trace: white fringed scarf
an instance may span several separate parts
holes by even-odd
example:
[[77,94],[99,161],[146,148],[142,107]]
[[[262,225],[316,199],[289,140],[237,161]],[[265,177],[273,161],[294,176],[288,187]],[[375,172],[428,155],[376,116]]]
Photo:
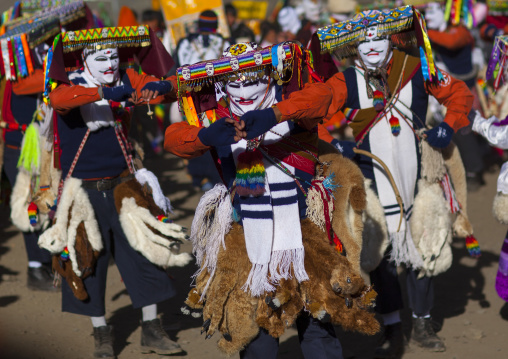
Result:
[[[259,296],[266,292],[275,291],[275,285],[282,279],[292,278],[292,271],[299,282],[309,279],[304,266],[304,251],[302,240],[297,192],[297,186],[294,179],[275,166],[272,162],[263,158],[266,173],[265,194],[258,197],[240,197],[240,206],[246,244],[248,255],[252,265],[247,281],[242,288],[254,296]],[[284,136],[289,135],[290,130],[288,122],[283,122],[271,129],[278,134],[267,132],[262,144],[267,145],[277,142],[282,138],[277,134]],[[237,163],[238,155],[246,150],[247,141],[243,140],[231,146],[236,165]],[[294,175],[295,168],[285,163],[284,167]]]

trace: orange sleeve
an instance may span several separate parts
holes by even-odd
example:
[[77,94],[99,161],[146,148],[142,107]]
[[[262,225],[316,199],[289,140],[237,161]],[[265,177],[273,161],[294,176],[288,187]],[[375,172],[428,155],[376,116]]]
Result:
[[441,70],[445,78],[444,83],[434,84],[427,85],[427,91],[437,99],[440,104],[444,105],[447,109],[446,115],[444,121],[456,131],[461,128],[469,125],[469,120],[467,116],[471,110],[474,100],[472,93],[464,82],[453,78],[447,73]]
[[200,156],[210,149],[210,147],[203,144],[198,137],[198,132],[202,129],[192,126],[185,122],[179,122],[170,125],[166,130],[165,135],[164,146],[165,150],[179,157],[186,158],[192,158]]
[[326,81],[326,84],[330,89],[332,93],[332,98],[325,118],[329,120],[342,109],[347,99],[347,89],[344,74],[341,72],[339,72]]
[[35,69],[34,73],[24,78],[20,78],[16,81],[12,83],[12,88],[13,92],[17,95],[30,95],[44,92],[44,71],[41,69]]
[[446,31],[428,30],[428,35],[432,43],[443,47],[447,49],[454,50],[460,49],[469,44],[474,44],[474,39],[471,34],[467,29],[467,28],[461,25],[452,27]]
[[316,126],[325,116],[330,105],[332,93],[331,89],[325,83],[315,83],[311,84],[306,84],[302,90],[291,93],[288,98],[276,104],[278,109],[282,115],[281,121],[293,120],[303,127],[309,130]]
[[58,114],[65,114],[74,108],[101,100],[101,98],[97,87],[88,88],[78,85],[61,84],[56,88],[50,92],[49,97],[51,105]]
[[317,125],[318,131],[318,135],[319,139],[323,140],[329,143],[331,143],[334,139],[334,138],[324,126],[325,125],[319,124]]
[[[142,89],[146,84],[150,82],[161,81],[161,80],[153,76],[148,75],[144,74],[139,74],[133,69],[127,69],[126,72],[128,76],[132,86],[136,91],[139,98]],[[159,96],[155,99],[150,100],[150,104],[156,104],[176,102],[177,98],[177,93],[176,76],[172,76],[164,80],[171,82],[173,86],[173,90],[169,93],[164,95]]]

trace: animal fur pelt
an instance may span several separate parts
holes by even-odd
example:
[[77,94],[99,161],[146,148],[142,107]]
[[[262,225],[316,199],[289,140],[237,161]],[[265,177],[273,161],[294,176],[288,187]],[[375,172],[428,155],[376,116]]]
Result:
[[119,184],[115,187],[114,192],[115,204],[123,230],[131,246],[147,258],[151,262],[162,267],[175,266],[185,266],[192,260],[192,256],[188,253],[177,253],[182,239],[188,238],[184,232],[184,228],[174,223],[165,223],[158,220],[156,216],[165,215],[164,211],[156,205],[149,190],[145,187],[143,188],[135,178]]
[[69,257],[74,272],[78,277],[83,274],[78,265],[77,256],[75,246],[78,234],[78,226],[83,223],[87,238],[93,250],[100,252],[103,247],[103,243],[94,211],[87,194],[81,186],[82,180],[70,177],[65,182],[55,216],[55,223],[43,233],[39,236],[38,245],[42,248],[46,248],[49,252],[59,255],[67,246],[69,253]]
[[366,286],[361,276],[346,257],[339,254],[328,242],[327,238],[317,226],[306,218],[302,223],[302,234],[304,239],[305,255],[305,267],[309,275],[309,281],[300,283],[300,294],[307,310],[317,319],[322,320],[326,318],[334,324],[342,326],[345,330],[358,332],[370,335],[377,333],[379,329],[379,324],[375,318],[373,313],[367,310],[372,307],[376,294],[370,287]]
[[495,197],[493,203],[493,214],[496,219],[497,220],[501,223],[504,224],[508,224],[508,194],[505,194],[501,192],[498,192]]
[[324,141],[320,140],[318,146],[318,158],[320,162],[325,164],[323,170],[323,176],[327,177],[333,173],[335,175],[334,182],[340,186],[333,191],[334,203],[334,209],[331,219],[332,228],[334,232],[340,239],[346,250],[346,255],[354,270],[360,273],[360,256],[362,245],[362,236],[363,228],[362,213],[367,204],[364,183],[364,178],[359,168],[355,163],[341,155],[335,147]]
[[[218,329],[222,335],[218,344],[220,349],[229,355],[233,355],[243,348],[257,335],[260,327],[265,328],[272,337],[280,337],[289,326],[293,325],[299,313],[304,309],[310,312],[315,318],[343,326],[347,330],[354,330],[367,334],[375,334],[379,329],[379,324],[367,309],[371,307],[376,293],[366,286],[362,279],[352,268],[346,257],[341,255],[329,244],[326,234],[308,219],[302,221],[302,232],[306,254],[305,266],[311,280],[298,284],[295,279],[281,281],[274,293],[267,293],[266,297],[254,298],[241,289],[242,283],[246,280],[251,266],[246,250],[242,227],[235,223],[225,238],[225,248],[221,246],[219,250],[216,271],[208,289],[205,300],[201,299],[202,290],[209,279],[206,269],[196,278],[196,287],[190,291],[185,303],[192,309],[203,309],[203,329],[210,338]],[[183,310],[190,314],[189,308]]]
[[[322,170],[325,177],[334,172],[336,183],[341,186],[334,193],[334,204],[335,210],[332,214],[332,229],[341,239],[347,256],[340,255],[329,243],[328,235],[309,220],[302,221],[302,232],[305,251],[305,268],[312,280],[299,283],[293,279],[280,281],[275,291],[263,297],[251,297],[241,288],[248,276],[251,266],[246,250],[243,228],[235,222],[218,247],[215,274],[211,277],[208,268],[202,267],[196,278],[196,287],[189,292],[183,312],[195,314],[195,310],[203,309],[203,330],[208,338],[218,330],[223,334],[218,343],[220,349],[229,355],[237,353],[257,335],[260,326],[276,337],[282,335],[287,327],[291,326],[302,309],[308,310],[315,318],[332,321],[348,330],[356,330],[363,333],[372,334],[378,331],[379,325],[372,314],[367,311],[373,304],[376,293],[364,283],[360,275],[359,259],[361,250],[362,222],[362,211],[366,205],[363,178],[357,166],[340,155],[335,148],[320,144],[320,160],[327,163]],[[206,263],[206,252],[200,263]]]
[[31,177],[29,173],[21,167],[18,172],[14,186],[12,190],[10,203],[11,209],[11,219],[14,225],[24,232],[31,232],[45,228],[49,225],[49,220],[47,216],[42,213],[38,215],[37,226],[31,226],[28,214],[28,206],[30,202],[30,197]]
[[42,136],[40,140],[41,144],[41,157],[40,176],[39,180],[40,186],[50,186],[49,190],[42,191],[40,190],[35,193],[33,201],[37,206],[40,213],[48,214],[55,203],[58,193],[58,189],[61,176],[61,170],[54,168],[54,154],[53,150],[47,150],[46,147],[47,147],[45,138]]
[[[50,189],[45,191],[39,191],[31,198],[30,188],[32,180],[30,174],[20,167],[18,173],[11,197],[11,220],[22,232],[32,232],[36,230],[46,229],[49,225],[51,220],[48,215],[51,207],[53,207],[58,191],[58,185],[60,178],[60,171],[53,168],[52,161],[52,151],[45,150],[46,145],[46,141],[44,137],[39,137],[39,144],[41,149],[39,185],[50,185]],[[28,206],[31,200],[38,206],[38,218],[36,226],[31,226],[28,215]]]
[[461,207],[461,209],[456,218],[453,224],[453,229],[454,235],[461,238],[465,238],[473,235],[473,227],[467,215],[467,189],[465,169],[457,146],[452,142],[448,147],[443,150],[443,156],[446,168],[449,174],[455,190],[456,197]]
[[64,278],[65,278],[75,297],[80,300],[85,300],[88,298],[88,294],[84,285],[83,280],[94,272],[95,265],[100,253],[99,251],[93,250],[88,238],[83,221],[78,226],[76,232],[76,239],[74,248],[76,253],[76,263],[81,273],[81,276],[76,275],[72,267],[74,263],[70,260],[64,261],[60,255],[54,255],[52,261],[53,270]]
[[373,180],[365,179],[365,183],[367,206],[366,210],[363,213],[363,221],[364,225],[363,230],[363,240],[361,256],[361,266],[364,271],[368,273],[378,267],[389,245],[389,239],[386,221],[383,208],[376,194],[371,186]]
[[419,276],[435,276],[446,271],[452,265],[452,258],[451,243],[452,239],[451,226],[451,220],[448,205],[445,200],[439,183],[431,183],[421,178],[418,182],[418,192],[413,207],[413,213],[411,223],[411,231],[415,245],[422,257],[424,264],[420,271]]

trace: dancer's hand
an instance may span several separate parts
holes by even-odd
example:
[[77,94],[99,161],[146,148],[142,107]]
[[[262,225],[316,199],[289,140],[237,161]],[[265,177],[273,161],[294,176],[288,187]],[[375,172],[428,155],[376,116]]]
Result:
[[432,146],[436,148],[444,148],[448,146],[452,139],[454,131],[446,122],[442,122],[441,124],[425,132],[426,138],[428,143]]
[[272,108],[266,108],[268,109],[250,111],[244,114],[241,118],[241,123],[243,120],[243,128],[241,128],[246,134],[245,138],[248,140],[253,139],[260,136],[265,133],[278,124],[276,115]]
[[154,81],[146,84],[141,90],[141,98],[147,101],[155,98],[160,95],[164,95],[171,92],[173,89],[173,84],[169,81]]
[[102,93],[104,99],[113,101],[117,102],[121,102],[129,99],[135,97],[135,90],[131,86],[127,85],[120,85],[122,86],[110,87],[102,87]]
[[234,123],[237,122],[233,120],[225,117],[218,120],[213,123],[208,127],[202,128],[198,133],[198,137],[203,144],[207,146],[211,146],[216,147],[230,145],[239,141],[240,138],[237,134],[237,130]]

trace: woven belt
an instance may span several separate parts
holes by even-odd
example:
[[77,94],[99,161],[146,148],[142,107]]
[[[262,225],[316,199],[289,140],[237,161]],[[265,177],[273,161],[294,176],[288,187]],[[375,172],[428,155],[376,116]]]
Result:
[[82,182],[82,187],[85,189],[101,191],[105,191],[110,190],[117,186],[119,184],[130,180],[134,178],[134,174],[130,174],[124,177],[118,177],[110,179],[104,179],[88,181],[84,180]]

